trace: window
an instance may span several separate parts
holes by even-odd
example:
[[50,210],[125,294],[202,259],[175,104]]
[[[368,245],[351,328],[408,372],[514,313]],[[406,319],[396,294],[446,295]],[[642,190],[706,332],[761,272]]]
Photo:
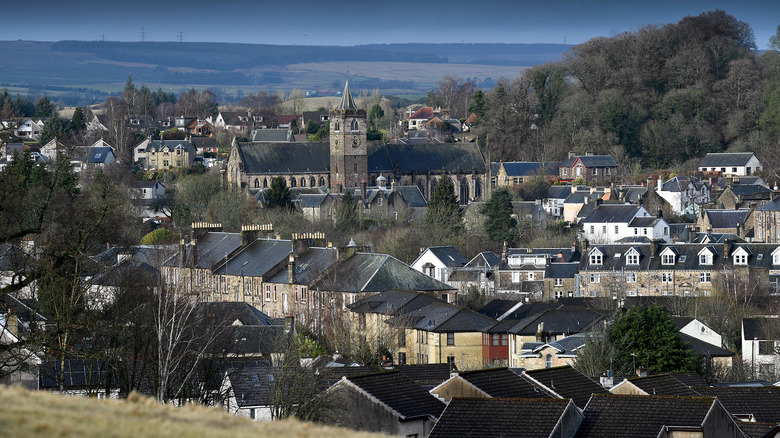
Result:
[[603,226],[602,227],[602,234],[607,234],[607,226],[605,225]]
[[625,274],[625,279],[626,283],[636,283],[637,281],[637,274],[633,272],[629,272]]
[[563,296],[563,291],[555,291],[555,297],[556,299],[564,297]]
[[554,285],[557,287],[559,287],[563,286],[563,279],[561,278],[558,278],[554,279]]
[[301,297],[300,302],[304,304],[306,303],[307,299],[307,289],[304,285],[302,288],[301,286]]
[[758,341],[758,354],[765,355],[769,355],[774,354],[774,341]]
[[703,253],[699,255],[699,264],[704,265],[712,265],[712,255],[708,253]]
[[639,256],[636,252],[632,251],[626,254],[626,263],[629,265],[638,265],[639,263]]
[[675,263],[675,259],[674,254],[665,254],[663,255],[662,256],[662,265],[672,265]]
[[406,353],[400,352],[398,353],[397,354],[397,361],[399,365],[406,365]]
[[596,273],[592,273],[589,275],[589,279],[590,283],[600,283],[600,274]]
[[595,228],[592,224],[590,227],[590,234],[595,234]]
[[614,234],[619,234],[619,226],[615,225],[614,228]]
[[334,130],[335,132],[339,132],[340,130],[340,124],[337,120],[334,124]]
[[406,347],[406,334],[405,330],[400,330],[398,334],[398,347]]
[[611,175],[611,168],[605,168],[605,175]]
[[711,279],[711,273],[709,272],[700,272],[699,277],[699,282],[702,283],[710,283]]
[[634,228],[634,235],[638,235],[638,228]]
[[668,235],[668,227],[664,227],[663,230],[663,234],[664,236]]
[[545,358],[545,367],[548,368],[552,368],[553,366],[553,358],[551,354],[547,354]]
[[501,334],[501,346],[507,346],[508,344],[508,334]]
[[520,272],[512,272],[512,282],[515,283],[519,283],[520,281]]
[[449,298],[449,294],[447,293],[442,293],[441,296],[441,301],[448,303],[450,302]]
[[601,253],[597,251],[594,251],[590,256],[590,264],[598,265],[602,265],[603,257]]
[[454,333],[450,332],[448,332],[447,335],[447,345],[450,346],[455,345],[454,338]]
[[351,123],[350,130],[353,131],[359,131],[359,125],[357,120],[355,119],[353,119]]
[[271,286],[269,285],[265,285],[265,301],[271,301]]
[[672,283],[673,281],[673,273],[667,272],[663,272],[662,275],[661,279],[662,283]]
[[500,335],[498,334],[492,334],[492,346],[499,346],[500,339]]
[[733,173],[736,173],[737,172],[737,168],[735,167],[733,167],[732,170]]
[[277,290],[277,286],[275,284],[273,287],[273,301],[276,302],[278,298]]
[[453,369],[455,365],[455,356],[453,355],[449,355],[446,360],[447,360],[447,364],[449,365],[450,369]]
[[593,168],[592,170],[592,174],[593,176],[597,176],[598,174],[598,170],[597,168]]
[[535,274],[534,272],[530,272],[529,274],[528,272],[528,280],[530,281],[534,281],[535,279]]
[[743,253],[739,253],[741,254],[734,254],[734,264],[737,265],[747,265],[747,255]]

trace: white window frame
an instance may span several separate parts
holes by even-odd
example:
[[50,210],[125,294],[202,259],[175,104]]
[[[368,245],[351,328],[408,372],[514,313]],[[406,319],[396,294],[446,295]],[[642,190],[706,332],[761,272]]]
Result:
[[512,283],[520,283],[520,272],[516,271],[514,271],[511,273]]
[[668,254],[664,254],[660,257],[662,258],[661,263],[663,265],[669,266],[675,264],[675,256],[674,254],[666,253]]
[[589,282],[592,283],[600,283],[600,278],[601,278],[599,273],[590,273],[589,276]]
[[590,254],[590,264],[597,265],[602,265],[603,263],[603,255],[598,251],[594,251],[594,252]]
[[555,278],[554,281],[554,286],[559,287],[563,286],[563,279],[561,278]]
[[674,279],[673,273],[671,272],[662,272],[661,275],[661,282],[666,284],[673,283]]
[[637,274],[634,272],[626,272],[625,275],[625,282],[628,283],[636,283],[637,281]]

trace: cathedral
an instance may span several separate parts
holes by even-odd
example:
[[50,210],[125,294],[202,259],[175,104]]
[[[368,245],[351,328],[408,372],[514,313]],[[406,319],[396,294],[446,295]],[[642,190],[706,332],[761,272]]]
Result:
[[428,200],[439,178],[446,177],[451,179],[461,205],[487,199],[490,180],[489,166],[476,143],[391,144],[367,140],[368,125],[366,111],[356,107],[347,80],[340,105],[329,113],[330,142],[236,142],[232,147],[227,166],[227,181],[231,187],[253,190],[268,188],[275,177],[285,178],[288,187],[322,188],[340,194],[345,188],[360,187],[363,183],[374,187],[379,176],[400,186],[416,185]]

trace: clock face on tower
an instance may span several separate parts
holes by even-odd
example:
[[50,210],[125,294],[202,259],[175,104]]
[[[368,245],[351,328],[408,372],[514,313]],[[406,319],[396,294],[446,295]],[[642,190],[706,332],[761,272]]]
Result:
[[360,137],[356,136],[353,136],[352,139],[352,146],[355,147],[359,147],[361,143]]

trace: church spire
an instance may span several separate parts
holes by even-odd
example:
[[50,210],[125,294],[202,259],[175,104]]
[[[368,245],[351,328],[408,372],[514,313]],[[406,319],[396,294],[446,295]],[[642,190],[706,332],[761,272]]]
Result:
[[347,78],[344,91],[343,93],[341,102],[337,108],[338,110],[342,111],[351,110],[356,111],[357,107],[353,99],[349,86],[348,78]]

